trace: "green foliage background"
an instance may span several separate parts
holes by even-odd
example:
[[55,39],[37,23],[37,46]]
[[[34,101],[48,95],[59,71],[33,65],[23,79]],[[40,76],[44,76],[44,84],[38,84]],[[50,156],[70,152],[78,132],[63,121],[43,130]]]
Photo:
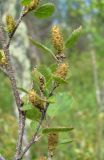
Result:
[[[55,107],[53,103],[53,108],[59,108],[58,112],[54,115],[57,115],[50,120],[51,126],[73,126],[74,129],[69,135],[65,134],[60,135],[60,140],[64,137],[74,141],[72,143],[58,146],[56,152],[54,159],[57,160],[60,158],[60,160],[103,160],[104,154],[103,147],[104,149],[104,135],[99,135],[100,129],[103,133],[104,115],[103,111],[104,103],[104,91],[103,87],[104,79],[104,37],[104,25],[103,21],[104,17],[104,1],[102,0],[98,1],[94,0],[90,1],[91,0],[62,0],[55,1],[56,7],[56,11],[52,18],[51,16],[52,23],[57,22],[61,27],[64,34],[64,38],[67,39],[67,35],[70,35],[73,30],[82,25],[83,29],[83,33],[81,37],[74,47],[68,50],[67,51],[67,55],[70,66],[70,74],[69,85],[62,88],[60,92],[57,92],[57,98],[60,103],[56,103]],[[9,81],[7,77],[0,71],[0,154],[4,155],[8,160],[10,160],[14,154],[15,150],[16,141],[17,135],[17,121],[15,117],[13,106],[13,100]],[[96,90],[94,82],[93,64],[91,54],[93,50],[96,56],[98,79],[100,88],[103,92],[102,100],[103,104],[101,109],[97,103],[96,96]],[[37,160],[39,156],[47,154],[47,140],[45,136],[42,140],[32,147],[31,152],[31,160]],[[43,54],[41,58],[41,63],[45,63],[47,65],[53,62],[49,54],[45,55]],[[42,27],[43,33],[45,29],[45,24],[49,22],[51,18],[40,22],[40,20],[36,19],[37,25],[41,25],[41,28],[39,28],[38,33]],[[49,40],[49,33],[47,32],[45,37],[38,35],[40,40],[46,44],[50,47]],[[28,127],[29,135],[28,139],[32,135],[33,131],[32,127]],[[49,32],[50,25],[48,30]]]

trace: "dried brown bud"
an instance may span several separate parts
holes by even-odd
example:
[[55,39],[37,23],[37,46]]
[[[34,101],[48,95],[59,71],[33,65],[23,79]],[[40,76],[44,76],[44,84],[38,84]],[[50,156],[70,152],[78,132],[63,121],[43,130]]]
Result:
[[44,93],[45,85],[45,77],[44,76],[40,76],[39,78],[40,84],[40,90],[43,94]]
[[58,77],[65,79],[67,75],[68,71],[68,63],[63,63],[59,64],[59,65],[56,71],[55,75]]
[[7,29],[8,33],[12,33],[14,29],[16,24],[12,16],[11,15],[7,15],[6,17],[6,21]]
[[55,25],[55,26],[52,27],[52,40],[54,48],[56,49],[58,54],[61,54],[63,51],[64,47],[63,36],[62,35],[59,27]]
[[50,133],[48,136],[48,150],[51,155],[52,157],[54,153],[57,145],[58,143],[58,134],[56,133]]

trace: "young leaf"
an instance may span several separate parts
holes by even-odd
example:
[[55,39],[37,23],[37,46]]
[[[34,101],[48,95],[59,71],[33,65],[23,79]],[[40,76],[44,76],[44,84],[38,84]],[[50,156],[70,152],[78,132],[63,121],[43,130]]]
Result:
[[0,52],[0,61],[3,57],[2,52]]
[[59,145],[68,144],[72,142],[72,140],[71,140],[65,139],[67,140],[61,140],[59,143]]
[[37,9],[34,13],[35,16],[39,18],[46,18],[52,15],[55,9],[55,7],[53,3],[47,3],[45,4],[44,4]]
[[73,31],[72,35],[69,37],[65,44],[66,49],[67,48],[70,48],[75,44],[78,39],[80,35],[82,30],[82,26],[80,26],[80,27]]
[[32,72],[32,79],[34,83],[34,88],[38,90],[39,89],[40,81],[39,82],[39,77],[43,76],[37,68],[35,68]]
[[30,104],[26,104],[20,109],[23,111],[25,111],[33,109],[33,106]]
[[35,130],[38,124],[37,122],[31,121],[30,126],[31,128]]
[[53,75],[53,79],[60,84],[67,84],[67,81],[62,78],[61,78],[57,76]]
[[24,6],[27,6],[29,4],[31,4],[29,3],[33,0],[22,0],[21,4]]
[[29,120],[30,119],[34,121],[38,121],[39,120],[41,116],[41,112],[35,107],[32,109],[27,111],[26,114],[26,116]]
[[58,127],[56,128],[46,128],[42,130],[43,135],[44,134],[48,134],[52,132],[68,132],[74,129],[71,127],[72,128],[66,127]]
[[25,93],[28,93],[28,91],[21,87],[18,87],[18,89]]
[[52,74],[51,70],[50,69],[50,68],[45,65],[40,65],[38,68],[39,72],[40,72],[45,76],[46,82],[51,78]]
[[51,51],[53,50],[51,50],[44,45],[37,41],[30,38],[30,40],[32,43],[34,45],[38,48],[42,50],[43,51],[45,52],[43,53],[48,53],[51,54],[56,60],[56,58],[53,52]]
[[48,100],[48,103],[55,103],[56,101],[55,102],[55,97],[52,97],[48,98],[47,102]]

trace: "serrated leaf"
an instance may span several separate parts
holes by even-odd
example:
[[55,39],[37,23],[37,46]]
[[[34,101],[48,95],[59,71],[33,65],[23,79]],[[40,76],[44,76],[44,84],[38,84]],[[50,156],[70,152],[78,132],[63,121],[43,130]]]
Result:
[[82,31],[82,26],[80,26],[80,27],[73,31],[72,35],[69,37],[65,44],[66,49],[67,48],[70,48],[75,44],[79,37]]
[[34,13],[35,16],[39,18],[46,18],[52,15],[55,9],[55,7],[53,3],[47,3],[45,4],[44,4],[37,9]]
[[72,142],[72,140],[61,140],[61,142],[60,140],[58,145],[68,144]]
[[22,0],[21,4],[24,6],[25,6],[29,5],[32,0]]
[[23,92],[28,94],[28,91],[25,89],[21,87],[19,87],[17,88]]
[[50,54],[56,59],[55,55],[54,54],[51,49],[50,49],[44,45],[37,41],[30,38],[29,38],[33,45],[35,45],[35,46],[43,51],[45,52],[43,53],[49,53]]
[[46,128],[42,130],[43,135],[44,134],[47,134],[55,132],[68,132],[74,129],[71,127],[72,128],[66,127],[58,127],[56,128]]
[[27,111],[33,109],[33,106],[30,104],[26,104],[20,109],[23,111]]

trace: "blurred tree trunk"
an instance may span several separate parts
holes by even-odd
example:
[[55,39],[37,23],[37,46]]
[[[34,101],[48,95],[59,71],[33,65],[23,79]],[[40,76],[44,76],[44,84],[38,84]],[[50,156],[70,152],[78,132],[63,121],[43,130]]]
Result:
[[[29,43],[27,34],[27,30],[26,26],[24,22],[22,22],[17,31],[11,46],[10,48],[10,52],[12,55],[12,60],[16,70],[16,72],[15,72],[18,84],[18,86],[21,86],[25,88],[27,87],[28,89],[30,82],[30,76],[29,72],[30,68],[30,62],[26,54],[27,51],[29,47]],[[11,15],[15,18],[18,11],[16,7],[17,5],[17,1],[11,0],[4,1],[0,0],[0,11],[1,9],[2,20],[4,23],[5,25],[5,18],[7,14],[13,14]],[[13,107],[16,118],[18,119],[18,117],[17,106],[16,108],[14,101],[13,103]],[[25,130],[24,139],[24,144],[27,144],[27,135]],[[28,152],[25,158],[27,160],[31,159],[30,158],[30,153]],[[22,62],[26,61],[25,62],[25,63]],[[22,33],[21,31],[22,29]]]
[[98,107],[97,110],[97,123],[96,128],[97,126],[96,133],[97,137],[96,150],[96,156],[97,160],[103,160],[103,154],[102,156],[103,150],[102,142],[103,138],[103,119],[99,117],[102,115],[103,108],[103,104],[102,101],[101,92],[99,84],[99,80],[97,68],[96,55],[96,54],[95,50],[92,50],[91,52],[91,56],[93,68],[93,74],[95,87],[96,95],[96,99]]

